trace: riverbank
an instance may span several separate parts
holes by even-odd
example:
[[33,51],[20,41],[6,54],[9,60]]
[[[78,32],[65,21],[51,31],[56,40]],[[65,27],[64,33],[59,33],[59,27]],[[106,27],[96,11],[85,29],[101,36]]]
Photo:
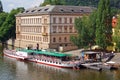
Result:
[[120,53],[114,53],[115,55],[110,61],[114,63],[111,63],[115,66],[119,67],[120,69]]

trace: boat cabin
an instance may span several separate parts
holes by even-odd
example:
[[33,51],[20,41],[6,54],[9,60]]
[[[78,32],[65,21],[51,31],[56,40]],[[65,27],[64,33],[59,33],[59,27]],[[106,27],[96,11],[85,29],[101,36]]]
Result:
[[92,62],[101,61],[101,53],[100,52],[92,51],[82,51],[81,55],[82,54],[83,57],[84,55],[84,61]]

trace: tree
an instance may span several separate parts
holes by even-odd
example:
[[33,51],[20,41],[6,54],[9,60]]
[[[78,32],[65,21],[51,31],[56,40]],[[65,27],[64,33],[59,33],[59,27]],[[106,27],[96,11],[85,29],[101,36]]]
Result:
[[0,14],[0,29],[2,25],[6,19],[6,18],[8,14],[8,13],[3,12],[1,13]]
[[3,12],[3,9],[1,0],[0,1],[0,13]]
[[71,41],[80,48],[84,48],[89,46],[90,43],[91,45],[94,44],[94,35],[93,37],[94,30],[92,30],[96,28],[90,28],[92,27],[90,17],[89,16],[85,16],[81,18],[76,18],[75,21],[75,27],[78,32],[78,35],[76,36],[71,36]]
[[111,22],[112,20],[110,8],[110,0],[100,0],[97,11],[96,14],[97,12],[96,21],[96,44],[100,46],[101,48],[106,49],[108,45],[109,46],[111,44],[112,38],[111,39],[112,33],[112,27]]
[[[100,0],[44,0],[44,1],[42,5],[44,6],[48,4],[53,5],[69,5],[82,6],[90,6],[97,7]],[[110,6],[116,9],[119,9],[120,7],[120,0],[110,0]]]
[[13,9],[8,15],[6,19],[0,28],[0,40],[3,44],[4,43],[11,38],[14,39],[15,39],[15,31],[16,29],[15,24],[16,22],[15,15],[24,10],[24,8],[16,8],[18,9]]
[[64,5],[65,0],[44,0],[43,4],[42,5],[42,6],[51,5]]
[[75,20],[75,27],[77,31],[78,29],[78,36],[74,37],[72,35],[71,39],[75,45],[79,46],[77,47],[82,46],[84,47],[90,44],[91,45],[99,45],[101,48],[106,49],[107,47],[107,46],[111,45],[112,39],[112,29],[111,20],[112,20],[110,8],[110,4],[109,0],[100,0],[99,5],[97,10],[92,13],[89,17],[83,17],[82,19],[80,18]]
[[[1,13],[0,14],[0,28],[1,30],[2,26],[6,19],[8,15],[8,13],[3,12]],[[2,39],[1,34],[3,33],[0,31],[0,42],[3,42],[1,41]]]
[[119,18],[117,20],[118,24],[117,25],[114,29],[114,30],[113,37],[112,35],[114,45],[118,52],[119,50],[120,52],[120,16],[116,17]]

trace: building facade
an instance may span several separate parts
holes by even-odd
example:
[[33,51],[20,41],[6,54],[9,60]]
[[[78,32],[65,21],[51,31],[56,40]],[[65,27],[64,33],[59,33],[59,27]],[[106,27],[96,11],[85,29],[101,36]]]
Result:
[[22,13],[16,15],[16,38],[15,45],[21,47],[32,46],[33,48],[36,47],[36,44],[39,44],[39,49],[53,49],[60,50],[60,49],[64,51],[76,49],[78,48],[70,41],[70,36],[75,36],[77,35],[77,31],[74,26],[74,24],[75,18],[82,17],[84,15],[89,15],[93,10],[94,9],[90,7],[76,6],[55,6],[47,5],[49,6],[39,7],[31,8],[26,10]]

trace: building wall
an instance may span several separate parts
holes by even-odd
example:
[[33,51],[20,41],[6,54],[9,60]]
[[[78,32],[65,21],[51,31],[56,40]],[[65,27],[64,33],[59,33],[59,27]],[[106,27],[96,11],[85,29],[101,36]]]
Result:
[[16,42],[15,44],[16,46],[25,48],[27,46],[33,46],[31,47],[35,48],[37,43],[39,44],[39,48],[41,49],[45,49],[50,48],[58,50],[62,47],[64,51],[73,50],[73,49],[77,49],[77,45],[76,47],[70,40],[70,36],[75,35],[77,35],[77,31],[74,26],[74,24],[75,18],[80,17],[82,17],[81,13],[80,15],[75,15],[71,14],[67,15],[62,15],[58,14],[60,15],[42,15],[28,16],[16,17]]
[[37,43],[40,45],[39,48],[42,49],[52,48],[53,49],[59,50],[60,47],[63,47],[64,51],[69,50],[76,49],[78,48],[74,45],[72,43],[70,40],[70,36],[73,35],[77,35],[77,32],[74,27],[74,22],[75,18],[83,16],[81,15],[51,15],[38,15],[34,16],[28,16],[16,17],[16,41],[15,45],[19,47],[24,47],[33,45],[31,46],[34,48],[35,48]]
[[81,15],[76,15],[70,14],[68,15],[51,15],[51,19],[50,17],[51,21],[50,32],[51,34],[50,39],[51,43],[50,41],[50,47],[52,48],[56,48],[58,51],[60,47],[63,47],[64,51],[76,49],[78,48],[74,45],[72,43],[70,40],[70,36],[75,35],[77,35],[77,31],[74,26],[74,24],[75,18],[83,16]]
[[49,36],[50,31],[49,26],[50,22],[49,17],[50,19],[49,15],[37,15],[33,16],[28,16],[16,17],[16,46],[25,47],[30,45],[31,46],[32,44],[33,48],[36,47],[37,42],[40,46],[38,47],[45,49],[45,48],[49,48],[48,44],[49,44],[50,41]]

